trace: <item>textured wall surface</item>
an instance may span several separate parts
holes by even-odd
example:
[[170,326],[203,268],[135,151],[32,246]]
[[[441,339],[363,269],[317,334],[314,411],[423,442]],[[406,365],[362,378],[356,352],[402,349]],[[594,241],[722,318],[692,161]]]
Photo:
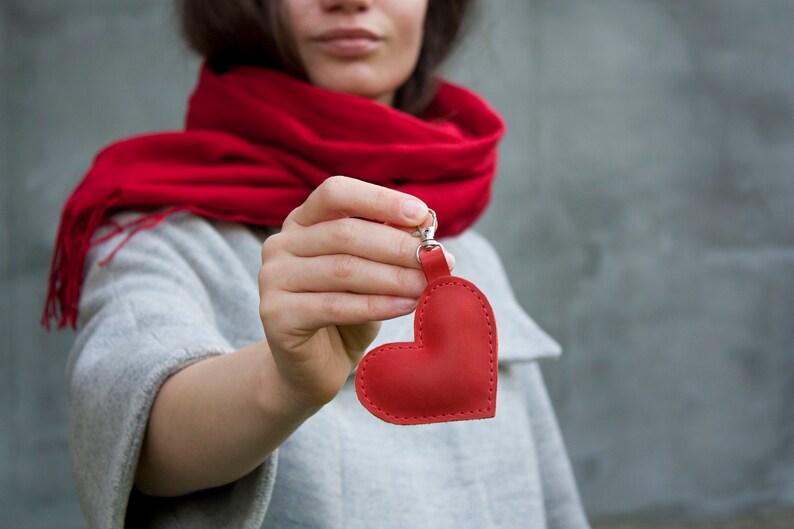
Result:
[[[504,116],[508,125],[492,207],[478,226],[498,247],[523,307],[564,346],[564,356],[543,366],[588,511],[593,518],[625,516],[704,518],[767,508],[794,507],[794,198],[794,18],[794,0],[487,0],[470,39],[447,70],[448,75],[482,93]],[[0,527],[83,527],[73,486],[68,451],[65,361],[72,333],[46,333],[38,326],[53,240],[62,204],[98,149],[114,139],[141,132],[179,128],[197,64],[178,43],[167,0],[7,0],[0,5],[0,192],[2,203],[0,237]]]
[[794,1],[552,0],[531,2],[500,2],[488,12],[490,51],[479,51],[462,78],[483,90],[505,114],[511,131],[503,149],[502,173],[493,207],[481,227],[493,235],[524,307],[564,345],[564,358],[544,367],[587,505],[593,517],[627,512],[696,517],[794,502],[794,109]]
[[8,229],[9,225],[9,207],[8,183],[10,179],[8,167],[8,148],[10,128],[8,122],[8,57],[8,40],[7,19],[4,5],[0,6],[0,34],[0,339],[0,394],[0,526],[6,527],[10,524],[11,484],[10,466],[11,458],[11,444],[14,437],[11,420],[12,400],[12,384],[13,376],[8,342],[10,331],[10,290]]
[[4,158],[4,215],[9,215],[8,230],[12,237],[1,252],[9,262],[2,276],[2,300],[10,317],[1,353],[9,378],[7,403],[12,435],[2,434],[2,443],[8,443],[11,458],[2,460],[4,481],[11,492],[0,497],[12,499],[2,513],[12,521],[0,526],[26,528],[83,527],[82,514],[75,495],[68,452],[65,360],[74,335],[68,331],[45,333],[39,325],[54,237],[63,203],[100,147],[119,137],[150,130],[180,128],[187,93],[192,85],[195,65],[177,43],[168,1],[83,0],[66,2],[51,0],[3,2],[3,17],[7,33],[3,54],[8,72],[2,84],[9,91],[5,120],[8,145]]

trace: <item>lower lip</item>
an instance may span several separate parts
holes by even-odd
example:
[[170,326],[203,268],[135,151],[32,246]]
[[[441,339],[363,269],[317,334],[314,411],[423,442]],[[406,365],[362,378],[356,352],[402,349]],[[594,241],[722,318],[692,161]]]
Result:
[[378,46],[380,40],[367,38],[333,38],[335,39],[319,40],[318,42],[319,46],[331,54],[342,56],[356,56],[368,53]]

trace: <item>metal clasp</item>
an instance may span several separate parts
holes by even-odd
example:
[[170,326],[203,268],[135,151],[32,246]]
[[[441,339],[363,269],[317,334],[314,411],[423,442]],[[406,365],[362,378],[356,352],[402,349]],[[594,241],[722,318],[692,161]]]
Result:
[[432,226],[425,227],[417,226],[418,231],[412,233],[412,235],[421,238],[421,242],[416,251],[416,257],[421,265],[420,252],[424,249],[430,251],[436,248],[440,248],[443,252],[443,245],[434,239],[438,227],[438,223],[436,214],[433,209],[429,209],[429,213],[432,215],[433,221]]

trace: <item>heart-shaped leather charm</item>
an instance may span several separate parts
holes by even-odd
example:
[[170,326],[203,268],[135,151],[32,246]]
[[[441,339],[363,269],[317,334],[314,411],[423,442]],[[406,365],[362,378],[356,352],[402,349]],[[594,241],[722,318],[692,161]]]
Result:
[[468,280],[451,275],[442,248],[422,253],[420,258],[428,283],[418,302],[414,322],[414,342],[389,343],[379,346],[365,355],[358,366],[356,376],[356,391],[361,404],[374,415],[387,422],[405,425],[488,418],[495,417],[497,381],[497,330],[492,308],[483,293]]

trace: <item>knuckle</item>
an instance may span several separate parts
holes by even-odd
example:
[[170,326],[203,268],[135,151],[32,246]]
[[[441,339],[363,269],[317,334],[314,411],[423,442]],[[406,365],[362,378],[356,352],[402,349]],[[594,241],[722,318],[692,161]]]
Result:
[[291,319],[294,313],[294,309],[287,305],[290,299],[288,295],[279,294],[273,293],[272,295],[261,298],[259,306],[259,312],[260,318],[266,331],[273,330],[289,329],[295,323]]
[[268,282],[268,271],[264,265],[259,267],[258,276],[258,282],[261,288],[264,292],[264,287]]
[[418,263],[415,256],[417,247],[419,246],[419,240],[409,234],[405,234],[405,236],[401,237],[400,243],[396,246],[399,248],[400,258],[404,259],[412,264],[418,265]]
[[325,199],[332,200],[344,196],[344,193],[347,186],[347,177],[340,175],[335,175],[324,180],[317,189],[318,193],[322,195]]
[[331,266],[331,271],[334,276],[341,279],[345,279],[349,278],[355,274],[357,267],[358,260],[354,256],[347,254],[334,256]]
[[269,308],[269,303],[265,303],[263,299],[259,305],[259,315],[262,322],[268,321],[270,320],[271,312]]
[[350,178],[340,175],[336,175],[328,178],[321,183],[315,191],[317,194],[317,201],[321,208],[340,216],[348,216],[347,205],[350,199],[351,194],[350,185]]
[[289,229],[293,224],[298,224],[295,219],[300,213],[303,204],[298,206],[291,210],[284,220],[282,224],[282,230]]
[[414,291],[423,289],[423,285],[421,285],[421,278],[419,277],[420,273],[417,270],[401,267],[400,266],[396,273],[397,286],[403,289],[408,289],[413,293]]
[[345,247],[349,247],[354,241],[356,237],[355,224],[348,219],[341,219],[330,223],[330,236]]
[[264,306],[260,311],[260,319],[266,335],[274,335],[290,329],[290,325],[286,322],[286,316],[283,310],[276,310],[271,307]]
[[382,187],[378,187],[375,191],[374,204],[377,211],[389,212],[390,213],[397,210],[397,207],[391,191]]
[[409,269],[402,267],[398,267],[395,276],[396,281],[398,286],[403,287],[409,285],[413,283],[413,277],[409,273]]
[[263,263],[267,260],[272,259],[277,252],[280,247],[280,242],[283,237],[279,233],[268,236],[262,244],[261,249],[261,259]]
[[260,266],[258,274],[258,281],[260,293],[260,297],[264,298],[266,296],[271,292],[275,290],[275,278],[279,277],[275,270],[275,265],[271,262],[267,262]]
[[368,295],[366,303],[368,314],[376,314],[380,311],[381,307],[380,297],[373,295]]
[[259,269],[259,276],[260,280],[267,279],[274,276],[274,269],[276,265],[274,261],[269,259],[263,262]]
[[264,322],[268,322],[268,324],[272,324],[277,323],[279,314],[280,311],[275,310],[275,303],[270,299],[266,299],[263,297],[260,302],[259,307],[259,312],[260,318],[264,324]]
[[329,294],[323,296],[321,300],[321,306],[323,313],[333,320],[344,314],[346,308],[343,299],[337,296]]

